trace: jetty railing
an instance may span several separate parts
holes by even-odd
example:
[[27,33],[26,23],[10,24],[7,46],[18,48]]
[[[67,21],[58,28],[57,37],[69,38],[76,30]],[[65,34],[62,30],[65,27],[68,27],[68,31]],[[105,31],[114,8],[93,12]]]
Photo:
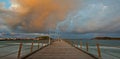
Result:
[[[2,58],[7,59],[7,58],[20,59],[21,57],[31,53],[37,50],[41,49],[41,48],[46,46],[50,44],[49,43],[48,40],[24,40],[26,41],[22,40],[17,40],[19,41],[10,41],[9,43],[0,45],[0,59]],[[8,42],[7,40],[6,42]]]
[[[16,58],[20,59],[21,57],[33,52],[49,44],[48,41],[49,40],[32,40],[29,42],[27,41],[25,42],[22,40],[17,42],[15,41],[11,41],[7,43],[1,43],[0,48],[0,59],[5,58],[13,57],[13,59],[18,59]],[[83,40],[64,40],[69,43],[73,46],[77,48],[93,55],[101,59],[120,59],[120,54],[119,56],[120,52],[120,46],[118,45],[112,45],[100,43],[94,40],[93,40],[94,42],[89,41],[91,40],[86,41],[88,40],[85,41]]]
[[[64,40],[73,46],[83,51],[96,57],[100,59],[120,59],[120,55],[119,57],[120,51],[120,46],[115,46],[104,44],[97,42],[94,40],[93,41],[95,42],[87,42],[91,40],[86,41],[82,40],[71,40],[67,39],[69,40]],[[114,53],[115,52],[117,53]]]

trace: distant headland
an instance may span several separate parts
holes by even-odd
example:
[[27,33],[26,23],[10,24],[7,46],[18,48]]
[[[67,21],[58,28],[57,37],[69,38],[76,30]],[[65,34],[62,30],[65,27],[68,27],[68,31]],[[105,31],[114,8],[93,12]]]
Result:
[[92,39],[96,40],[120,40],[120,38],[116,37],[96,37]]

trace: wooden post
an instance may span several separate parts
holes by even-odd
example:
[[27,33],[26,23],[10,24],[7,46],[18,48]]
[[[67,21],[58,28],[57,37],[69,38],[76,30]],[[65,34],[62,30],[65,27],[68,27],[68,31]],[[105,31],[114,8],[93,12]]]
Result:
[[74,41],[74,45],[76,48],[76,41]]
[[76,40],[77,48],[79,46],[79,42],[77,41]]
[[80,47],[82,50],[82,41],[80,41]]
[[97,44],[98,56],[99,57],[101,58],[101,51],[99,46],[100,46],[97,42],[96,46]]
[[19,47],[18,54],[17,58],[20,59],[22,47],[22,43],[20,43]]
[[41,47],[43,47],[43,43],[41,43]]
[[88,44],[88,43],[86,43],[86,51],[88,51],[88,47],[89,49]]
[[76,48],[76,41],[74,41],[74,45]]
[[75,46],[75,42],[73,40],[73,46]]
[[40,47],[40,42],[38,42],[38,50]]
[[49,45],[51,42],[50,35],[49,37],[49,43],[48,41]]
[[77,47],[77,39],[75,42],[75,47]]
[[33,52],[33,41],[31,47],[31,52]]
[[74,41],[72,41],[72,45],[74,46]]

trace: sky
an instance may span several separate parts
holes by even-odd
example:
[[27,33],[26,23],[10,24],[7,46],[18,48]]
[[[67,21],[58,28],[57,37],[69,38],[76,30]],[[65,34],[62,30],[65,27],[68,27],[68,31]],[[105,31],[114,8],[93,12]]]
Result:
[[90,38],[98,36],[107,36],[116,37],[120,37],[120,17],[120,0],[23,0],[0,0],[0,33],[4,33],[2,32],[9,33],[7,32],[12,33],[45,33],[52,32],[50,33],[59,32],[61,37],[68,38]]
[[0,2],[5,4],[6,5],[3,7],[8,8],[12,5],[11,4],[10,0],[0,0]]

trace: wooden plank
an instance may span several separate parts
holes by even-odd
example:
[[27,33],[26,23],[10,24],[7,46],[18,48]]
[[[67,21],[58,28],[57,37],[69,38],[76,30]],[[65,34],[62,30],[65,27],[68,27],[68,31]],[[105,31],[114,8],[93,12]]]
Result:
[[77,49],[64,41],[56,41],[50,45],[46,47],[41,50],[37,51],[37,52],[27,57],[26,59],[95,59],[95,58]]

